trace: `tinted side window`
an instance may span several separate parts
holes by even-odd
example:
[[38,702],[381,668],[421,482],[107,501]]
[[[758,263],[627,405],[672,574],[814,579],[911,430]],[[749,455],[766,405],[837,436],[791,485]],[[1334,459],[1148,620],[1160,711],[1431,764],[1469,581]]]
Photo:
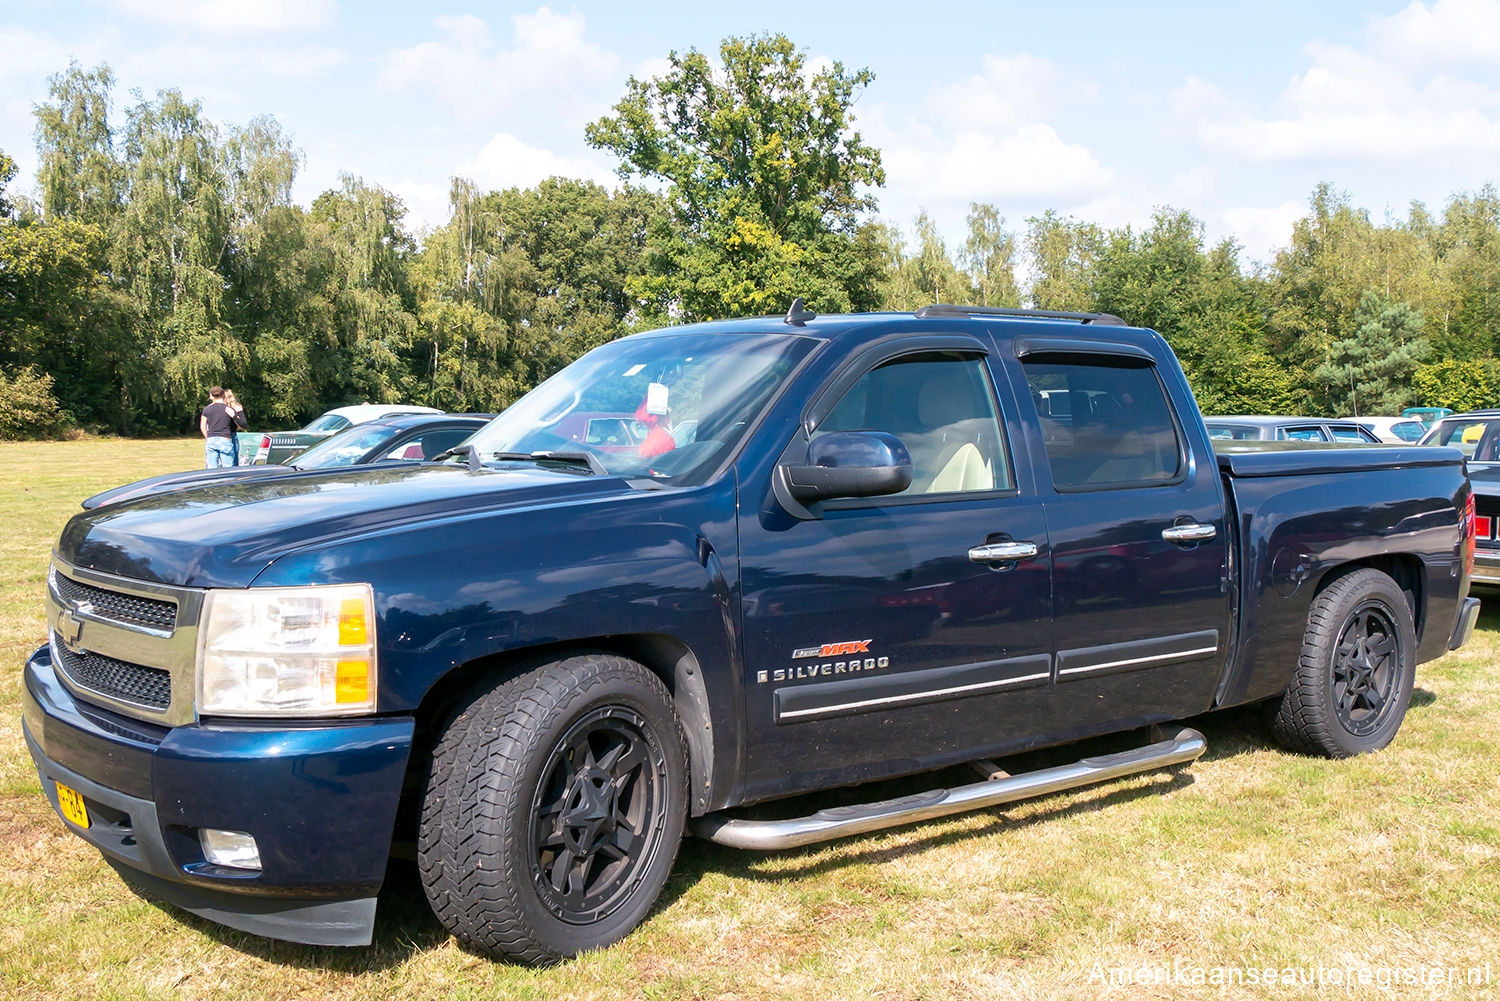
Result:
[[469,428],[431,430],[393,450],[386,458],[403,459],[410,461],[423,461],[428,460],[466,439],[473,434],[475,429]]
[[[1182,448],[1165,393],[1151,364],[1123,358],[1087,357],[1059,359],[1026,359],[1024,369],[1034,402],[1067,393],[1068,416],[1041,416],[1043,435],[1055,487],[1062,490],[1094,489],[1115,486],[1141,486],[1175,481],[1182,469]],[[1038,405],[1038,415],[1057,414],[1059,408]]]
[[1278,431],[1278,437],[1282,440],[1326,442],[1328,439],[1320,427],[1314,427],[1301,426],[1283,428]]
[[1330,425],[1329,429],[1336,441],[1368,443],[1374,440],[1374,436],[1358,427],[1342,425]]
[[1391,428],[1392,433],[1404,441],[1414,442],[1421,438],[1425,431],[1421,424],[1413,421],[1394,424]]
[[940,354],[923,354],[900,358],[873,369],[849,389],[816,429],[815,436],[835,431],[872,430],[889,432],[900,439],[912,456],[914,482],[900,496],[968,491],[1007,490],[1014,486],[990,379],[982,359]]

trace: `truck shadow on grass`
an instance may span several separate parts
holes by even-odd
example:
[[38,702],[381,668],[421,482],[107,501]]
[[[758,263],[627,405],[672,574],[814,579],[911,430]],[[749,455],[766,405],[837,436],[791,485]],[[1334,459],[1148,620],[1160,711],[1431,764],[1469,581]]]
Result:
[[[894,845],[882,831],[771,854],[734,849],[689,837],[684,840],[673,872],[653,912],[659,914],[711,873],[752,881],[782,881],[816,876],[853,865],[889,863],[938,848],[1121,806],[1140,799],[1170,795],[1195,783],[1192,763],[1081,788],[893,829],[908,832]],[[301,946],[241,933],[143,896],[179,920],[232,949],[280,965],[357,975],[389,969],[447,944],[451,938],[429,910],[414,863],[393,861],[381,892],[372,945],[364,948]],[[799,817],[821,809],[903,796],[928,789],[972,783],[980,776],[968,765],[768,803],[736,813],[764,818]],[[1245,754],[1279,749],[1270,736],[1266,708],[1252,705],[1181,721],[1206,735],[1207,750],[1198,762],[1224,761]],[[1002,758],[997,763],[1015,774],[1143,744],[1140,730]],[[1435,694],[1419,688],[1412,695],[1412,709],[1419,711],[1437,702]],[[1022,816],[1013,815],[1025,804],[1029,810]],[[830,852],[829,845],[843,845],[842,850]],[[954,820],[968,820],[957,828]]]

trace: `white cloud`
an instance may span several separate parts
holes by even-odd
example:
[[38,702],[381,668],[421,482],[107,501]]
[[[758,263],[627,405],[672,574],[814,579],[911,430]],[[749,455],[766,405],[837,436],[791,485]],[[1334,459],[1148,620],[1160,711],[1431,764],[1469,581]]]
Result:
[[1051,122],[1065,105],[1091,101],[1096,88],[1086,80],[1071,82],[1050,60],[1025,54],[985,57],[982,72],[953,84],[934,88],[920,104],[921,111],[893,119],[887,106],[877,106],[860,122],[868,141],[881,150],[888,181],[881,202],[903,211],[921,203],[939,217],[966,211],[969,202],[1074,204],[1103,192],[1115,176],[1086,145],[1065,139]]
[[1062,105],[1092,100],[1097,88],[1090,82],[1062,72],[1051,60],[1023,53],[1011,56],[985,55],[983,72],[950,86],[938,88],[928,97],[927,104],[932,114],[941,119],[985,129],[1009,127],[1044,121],[1055,114]]
[[333,0],[108,0],[110,5],[119,11],[175,28],[187,28],[215,34],[271,33],[307,31],[327,27],[333,23],[337,14],[337,3]]
[[1303,201],[1292,200],[1270,207],[1244,207],[1224,209],[1214,213],[1207,222],[1210,240],[1217,240],[1230,235],[1244,248],[1244,257],[1251,261],[1268,262],[1278,249],[1289,245],[1294,223],[1308,213],[1307,204]]
[[1404,61],[1425,61],[1441,65],[1463,62],[1492,62],[1500,59],[1500,0],[1437,0],[1432,5],[1415,1],[1397,14],[1373,19],[1370,29],[1371,39],[1379,49],[1393,58]]
[[[532,187],[541,181],[554,176],[593,181],[607,187],[614,187],[617,182],[614,174],[604,159],[560,154],[546,148],[528,144],[510,133],[495,134],[473,157],[456,164],[448,173],[472,179],[482,191]],[[407,225],[414,232],[443,225],[449,217],[449,185],[446,178],[442,184],[425,181],[409,181],[393,185],[392,190],[401,195],[408,209]]]
[[1476,68],[1471,76],[1456,75],[1456,60],[1438,57],[1440,44],[1460,55],[1488,59],[1500,54],[1500,20],[1500,0],[1441,0],[1431,7],[1416,3],[1392,17],[1373,21],[1364,47],[1315,43],[1307,46],[1309,62],[1268,108],[1237,101],[1208,82],[1190,77],[1170,98],[1174,113],[1193,128],[1199,141],[1209,149],[1253,161],[1278,163],[1357,160],[1369,162],[1429,162],[1435,156],[1475,159],[1500,153],[1500,91],[1491,62]]
[[1032,122],[1003,132],[963,131],[951,136],[946,144],[915,142],[887,148],[883,158],[890,188],[907,187],[922,191],[924,200],[940,203],[995,202],[1049,200],[1074,201],[1109,185],[1114,172],[1102,165],[1086,146],[1064,141],[1051,126]]
[[597,82],[615,77],[619,59],[585,38],[586,20],[582,14],[560,15],[543,6],[533,14],[512,16],[515,46],[506,49],[495,43],[484,20],[472,15],[438,17],[434,23],[443,38],[388,52],[379,73],[378,85],[387,92],[407,92],[417,89],[433,92],[441,99],[468,111],[494,111],[511,105],[521,96],[540,92],[552,103],[589,90]]
[[529,187],[549,177],[558,176],[593,181],[608,186],[615,184],[615,175],[602,159],[561,155],[548,149],[527,144],[511,134],[499,133],[492,137],[473,159],[460,165],[457,172],[474,180],[482,190],[507,188],[514,186]]

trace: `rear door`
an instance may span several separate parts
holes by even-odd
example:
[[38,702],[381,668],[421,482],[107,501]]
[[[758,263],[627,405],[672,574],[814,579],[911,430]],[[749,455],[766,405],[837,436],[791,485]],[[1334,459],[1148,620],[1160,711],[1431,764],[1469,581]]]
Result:
[[1228,544],[1220,479],[1176,368],[1159,371],[1153,354],[1135,345],[1030,337],[1015,343],[1027,402],[1064,391],[1071,399],[1067,420],[1038,417],[1038,470],[1053,557],[1057,718],[1069,721],[1074,736],[1192,714],[1208,708],[1229,648]]

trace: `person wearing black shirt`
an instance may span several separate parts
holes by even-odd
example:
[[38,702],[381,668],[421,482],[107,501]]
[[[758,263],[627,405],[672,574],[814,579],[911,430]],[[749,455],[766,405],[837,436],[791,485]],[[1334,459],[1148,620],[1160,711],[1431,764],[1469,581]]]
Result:
[[224,401],[225,389],[216,385],[210,389],[211,402],[200,412],[200,430],[205,440],[205,468],[229,467],[233,465],[234,435],[237,428],[243,426],[242,411],[228,409]]

